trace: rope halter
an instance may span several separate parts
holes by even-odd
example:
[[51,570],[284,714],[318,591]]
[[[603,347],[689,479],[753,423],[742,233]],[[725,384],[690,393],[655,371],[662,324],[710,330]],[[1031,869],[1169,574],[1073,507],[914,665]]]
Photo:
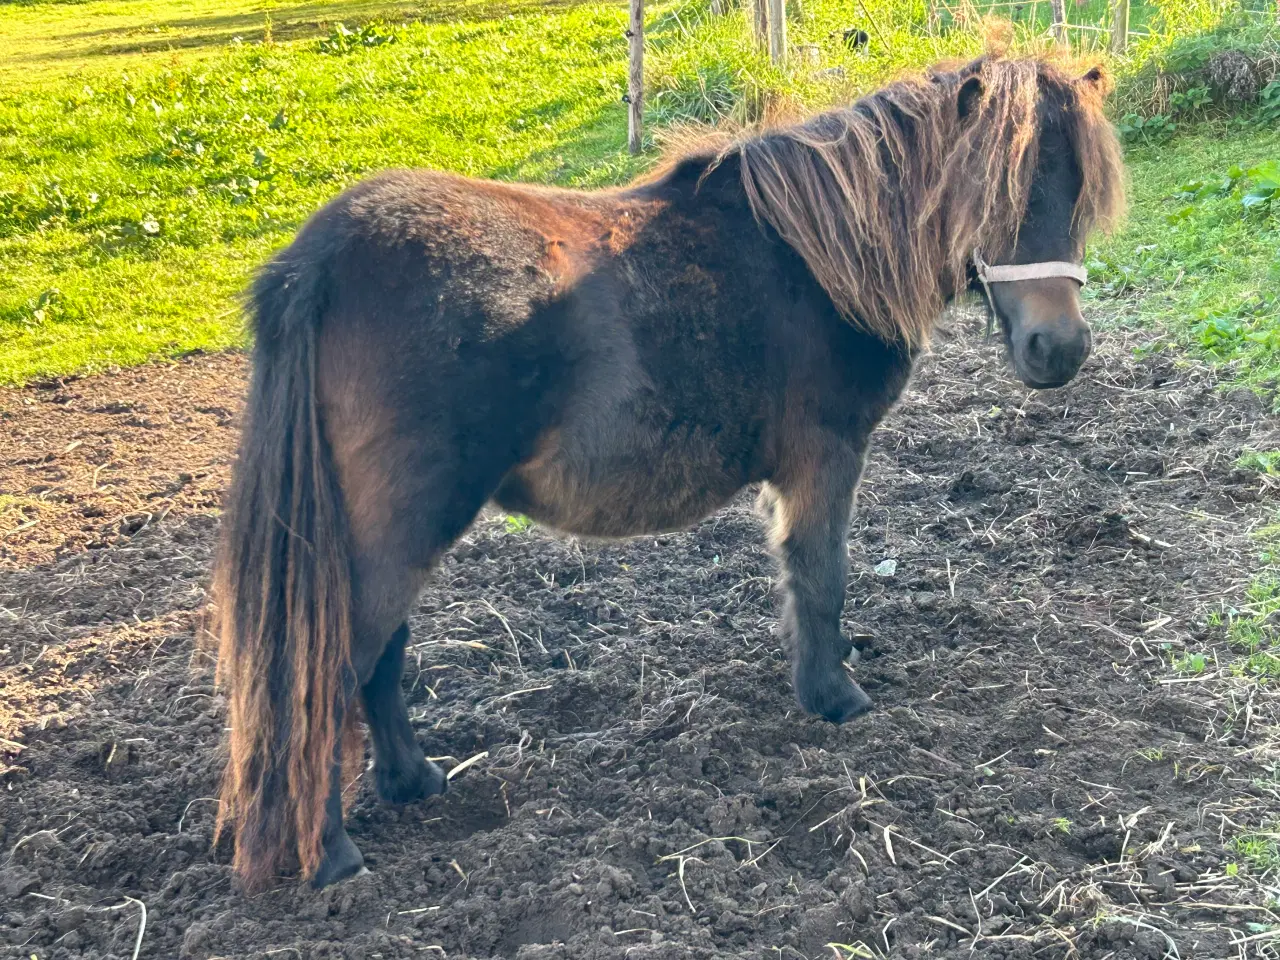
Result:
[[1083,287],[1087,281],[1087,269],[1082,265],[1061,261],[1052,261],[1015,265],[992,266],[987,263],[976,249],[973,254],[973,261],[977,275],[983,286],[991,309],[988,315],[986,335],[991,337],[996,309],[989,284],[993,283],[1066,277],[1075,280]]

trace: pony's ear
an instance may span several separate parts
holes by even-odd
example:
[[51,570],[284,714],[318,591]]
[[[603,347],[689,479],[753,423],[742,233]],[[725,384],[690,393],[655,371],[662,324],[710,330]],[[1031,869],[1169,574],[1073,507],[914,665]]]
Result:
[[1111,79],[1105,68],[1100,65],[1095,65],[1079,78],[1076,82],[1084,86],[1091,87],[1103,94],[1109,92],[1111,85]]
[[957,109],[959,117],[962,122],[966,121],[973,115],[976,110],[984,90],[982,78],[975,76],[970,76],[959,86],[957,94]]

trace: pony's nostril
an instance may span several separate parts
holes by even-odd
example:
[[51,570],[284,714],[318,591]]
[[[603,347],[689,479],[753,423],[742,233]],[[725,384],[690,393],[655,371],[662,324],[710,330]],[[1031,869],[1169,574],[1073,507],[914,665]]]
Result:
[[1049,358],[1049,344],[1047,335],[1041,331],[1031,332],[1028,338],[1026,347],[1028,359],[1038,366],[1044,366]]

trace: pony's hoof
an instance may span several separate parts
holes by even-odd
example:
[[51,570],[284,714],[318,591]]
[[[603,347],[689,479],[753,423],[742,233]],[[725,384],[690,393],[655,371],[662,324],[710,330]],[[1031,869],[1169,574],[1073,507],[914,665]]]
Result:
[[819,716],[838,724],[851,720],[871,710],[873,703],[870,697],[842,671],[828,675],[824,682],[804,682],[804,678],[797,678],[796,691],[798,702],[808,713]]
[[324,858],[311,881],[312,887],[317,890],[343,880],[369,872],[365,866],[362,854],[346,833],[342,831],[338,837],[326,845]]
[[375,766],[375,780],[378,797],[386,804],[396,806],[407,805],[447,791],[448,781],[444,771],[435,763],[424,758],[420,762],[405,769],[388,770]]

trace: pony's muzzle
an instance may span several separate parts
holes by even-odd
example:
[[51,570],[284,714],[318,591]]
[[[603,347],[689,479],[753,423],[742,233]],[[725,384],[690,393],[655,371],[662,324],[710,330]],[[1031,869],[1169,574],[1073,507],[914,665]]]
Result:
[[1072,380],[1092,351],[1091,334],[1085,322],[1063,317],[1051,323],[1034,324],[1022,337],[1012,339],[1014,368],[1025,385],[1036,389],[1059,387]]
[[1038,389],[1061,387],[1073,379],[1090,355],[1092,347],[1091,333],[1079,309],[1078,285],[1071,279],[1056,278],[1043,280],[993,284],[993,299],[1005,326],[1011,362],[1017,375],[1029,388]]

